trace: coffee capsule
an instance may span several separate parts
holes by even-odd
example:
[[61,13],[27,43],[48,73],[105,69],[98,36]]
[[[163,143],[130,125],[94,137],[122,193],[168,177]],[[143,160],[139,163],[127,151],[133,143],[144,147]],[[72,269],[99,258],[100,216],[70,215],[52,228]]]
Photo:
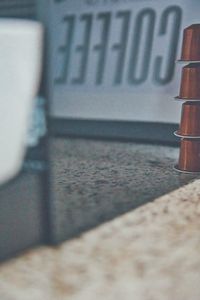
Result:
[[183,37],[182,52],[181,57],[181,61],[200,61],[200,24],[194,24],[190,26],[186,28],[185,28]]
[[179,161],[177,166],[175,166],[175,169],[182,172],[191,173],[200,172],[200,140],[185,139],[181,139],[181,145],[180,150]]
[[185,102],[182,106],[182,111],[181,122],[179,128],[179,129],[176,133],[175,131],[175,135],[182,137],[196,138],[200,138],[200,102]]
[[182,68],[182,74],[180,90],[179,95],[176,99],[189,100],[200,100],[200,63],[191,63]]

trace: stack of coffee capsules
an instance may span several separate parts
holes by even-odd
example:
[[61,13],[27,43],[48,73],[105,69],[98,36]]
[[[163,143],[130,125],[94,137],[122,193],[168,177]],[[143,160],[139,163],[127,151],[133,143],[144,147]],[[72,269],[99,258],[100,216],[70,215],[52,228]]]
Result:
[[185,29],[184,32],[181,59],[178,61],[186,64],[182,70],[182,75],[179,96],[175,97],[176,100],[181,101],[185,101],[182,105],[182,112],[180,125],[178,131],[175,132],[175,135],[181,138],[180,151],[179,159],[178,163],[174,168],[178,171],[186,173],[195,173],[200,172],[200,24],[193,24]]

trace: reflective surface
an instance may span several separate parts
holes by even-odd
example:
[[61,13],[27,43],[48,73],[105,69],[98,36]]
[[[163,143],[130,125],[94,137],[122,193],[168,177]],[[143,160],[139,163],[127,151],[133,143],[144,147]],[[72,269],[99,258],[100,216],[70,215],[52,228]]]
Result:
[[198,138],[197,140],[193,139],[182,139],[181,142],[180,152],[179,159],[178,169],[183,171],[194,172],[200,172],[200,141]]
[[191,63],[182,68],[182,74],[181,85],[180,90],[179,97],[186,100],[189,99],[200,99],[200,89],[199,85],[200,77],[200,63]]
[[200,24],[193,24],[185,29],[184,32],[184,36],[183,40],[182,51],[181,60],[186,61],[199,61],[200,59],[200,50],[199,46],[200,40]]
[[184,137],[185,136],[200,137],[200,102],[185,102],[182,106],[182,112],[181,123],[178,131],[177,134]]

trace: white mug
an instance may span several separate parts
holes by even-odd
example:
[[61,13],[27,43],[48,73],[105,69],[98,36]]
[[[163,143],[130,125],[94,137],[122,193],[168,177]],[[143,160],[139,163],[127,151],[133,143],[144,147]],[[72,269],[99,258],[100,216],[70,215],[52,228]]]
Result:
[[26,139],[32,111],[34,98],[37,93],[39,85],[41,72],[42,44],[43,38],[43,30],[41,24],[34,21],[11,19],[0,19],[0,184],[5,182],[17,174],[22,166],[26,147]]

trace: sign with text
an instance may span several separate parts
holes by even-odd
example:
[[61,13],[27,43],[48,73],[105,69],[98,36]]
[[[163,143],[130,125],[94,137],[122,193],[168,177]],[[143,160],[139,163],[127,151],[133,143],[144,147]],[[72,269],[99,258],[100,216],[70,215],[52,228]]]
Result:
[[121,120],[172,123],[179,122],[180,114],[180,104],[172,100],[178,93],[182,66],[174,64],[176,60],[180,55],[183,28],[194,23],[199,23],[200,19],[198,12],[200,8],[200,3],[196,0],[180,0],[174,1],[152,0],[50,0],[48,8],[48,22],[50,45],[48,62],[49,66],[49,92],[51,103],[51,115],[59,118],[110,120]]

